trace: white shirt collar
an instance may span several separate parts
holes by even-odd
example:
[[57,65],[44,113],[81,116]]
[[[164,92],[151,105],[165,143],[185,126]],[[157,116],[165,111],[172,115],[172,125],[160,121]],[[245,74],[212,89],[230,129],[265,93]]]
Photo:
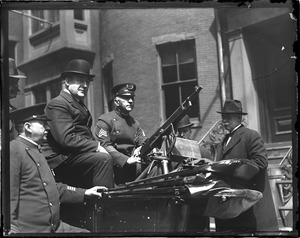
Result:
[[36,146],[38,147],[40,145],[38,144],[32,140],[22,135],[19,135],[20,137],[30,142]]

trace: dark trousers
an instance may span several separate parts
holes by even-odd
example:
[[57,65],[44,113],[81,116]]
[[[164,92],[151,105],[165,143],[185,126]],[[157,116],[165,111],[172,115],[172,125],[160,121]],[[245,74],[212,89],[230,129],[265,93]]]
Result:
[[250,208],[250,209],[244,212],[237,217],[228,219],[221,219],[215,218],[216,227],[216,231],[219,232],[253,232],[257,231],[256,223],[256,219],[253,212],[253,208]]
[[111,189],[114,185],[113,172],[113,160],[109,154],[97,152],[92,152],[88,153],[75,155],[71,155],[62,163],[54,169],[55,175],[57,182],[61,182],[75,187],[88,188],[95,186],[104,186]]

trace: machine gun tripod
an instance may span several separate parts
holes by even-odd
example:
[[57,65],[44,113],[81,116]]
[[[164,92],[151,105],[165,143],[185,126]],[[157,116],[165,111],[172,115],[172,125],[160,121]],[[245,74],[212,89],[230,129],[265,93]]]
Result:
[[[187,97],[168,119],[165,122],[162,126],[160,126],[152,136],[146,140],[140,151],[140,157],[142,158],[142,162],[146,163],[150,163],[149,165],[143,172],[136,180],[142,179],[148,176],[155,163],[157,164],[161,164],[163,174],[169,173],[168,164],[169,159],[170,161],[170,154],[175,145],[176,139],[174,128],[174,124],[175,125],[187,114],[188,110],[192,105],[192,101],[198,94],[202,88],[201,86],[195,86],[194,90],[191,95]],[[155,149],[160,148],[157,150]]]

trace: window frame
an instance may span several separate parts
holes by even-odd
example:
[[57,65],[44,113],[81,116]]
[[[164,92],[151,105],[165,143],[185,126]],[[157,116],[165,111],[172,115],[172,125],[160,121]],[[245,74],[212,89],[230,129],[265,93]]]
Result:
[[[40,18],[51,22],[50,18],[50,11],[57,11],[57,17],[58,19],[54,22],[52,22],[53,24],[52,26],[56,24],[59,24],[60,20],[60,11],[58,10],[42,10],[36,9],[34,10],[28,10],[30,11],[30,15],[35,17],[39,17]],[[39,21],[36,19],[31,18],[30,21],[30,32],[29,36],[32,36],[40,33],[47,30],[51,25],[45,22],[43,27],[40,28],[35,31],[34,30],[34,21]],[[33,16],[33,11],[38,11],[43,13],[43,17],[38,16],[34,15]]]
[[[172,111],[170,115],[167,115],[166,94],[166,88],[172,86],[178,87],[178,94],[179,102],[181,103],[187,98],[183,98],[182,88],[186,85],[191,83],[195,83],[195,87],[199,85],[197,70],[196,44],[195,38],[186,39],[182,40],[165,42],[156,45],[156,49],[158,53],[158,64],[159,70],[160,82],[162,93],[162,114],[165,121],[172,113]],[[194,78],[192,79],[180,80],[180,75],[179,70],[181,62],[179,62],[179,55],[178,57],[179,49],[179,45],[185,42],[189,43],[187,44],[192,44],[192,54],[195,73],[194,71]],[[176,81],[170,82],[164,82],[163,73],[163,60],[161,52],[163,47],[167,45],[173,44],[176,52],[176,60],[175,65],[176,63],[177,76]],[[197,107],[197,113],[196,111],[197,116],[190,117],[192,123],[194,123],[194,127],[201,126],[200,119],[200,100],[198,97],[198,102],[196,103]],[[189,95],[193,92],[191,91]]]

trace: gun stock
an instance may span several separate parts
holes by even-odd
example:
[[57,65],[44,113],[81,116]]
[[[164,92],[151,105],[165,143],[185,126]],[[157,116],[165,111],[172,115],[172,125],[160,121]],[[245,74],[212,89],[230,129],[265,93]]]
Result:
[[152,150],[160,145],[162,136],[166,134],[166,132],[172,123],[174,126],[178,121],[182,119],[187,113],[188,108],[192,105],[192,101],[202,88],[201,86],[195,86],[195,89],[191,95],[187,97],[168,119],[166,120],[162,126],[160,126],[152,136],[146,140],[140,151],[140,157],[145,160],[147,156]]

